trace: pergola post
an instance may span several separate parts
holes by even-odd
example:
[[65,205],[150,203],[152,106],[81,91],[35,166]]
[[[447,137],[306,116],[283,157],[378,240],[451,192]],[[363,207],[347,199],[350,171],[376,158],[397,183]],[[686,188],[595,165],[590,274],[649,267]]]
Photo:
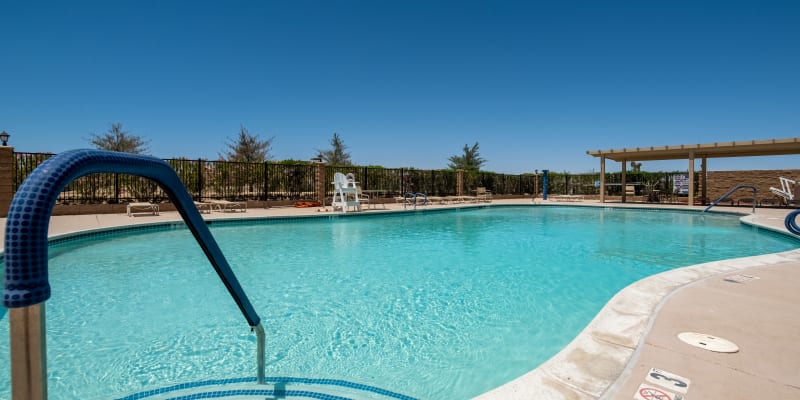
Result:
[[624,203],[626,202],[626,176],[627,164],[627,160],[622,160],[621,182],[620,184],[621,192],[621,202]]
[[606,160],[605,156],[601,156],[600,159],[600,189],[599,187],[600,193],[600,202],[603,203],[605,202],[605,195],[606,191],[605,186],[605,168]]
[[701,204],[705,205],[708,204],[707,191],[707,158],[703,157],[701,160],[701,174],[700,178],[701,190]]
[[688,192],[688,196],[687,205],[691,206],[694,205],[694,192],[695,194],[694,185],[695,181],[694,176],[694,152],[690,150],[689,155],[689,179],[688,186],[689,184]]

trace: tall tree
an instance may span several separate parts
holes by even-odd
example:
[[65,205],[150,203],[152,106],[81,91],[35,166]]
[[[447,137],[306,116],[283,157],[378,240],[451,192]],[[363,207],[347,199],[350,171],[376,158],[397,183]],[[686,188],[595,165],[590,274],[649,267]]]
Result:
[[448,158],[449,161],[448,168],[453,169],[462,169],[466,171],[479,171],[481,167],[488,161],[482,158],[479,153],[479,145],[477,141],[471,148],[465,144],[462,155],[456,155]]
[[147,143],[142,137],[135,135],[123,130],[121,123],[112,123],[110,127],[106,133],[102,135],[91,133],[90,143],[98,149],[138,154],[142,154],[147,152]]
[[343,142],[338,133],[334,133],[330,143],[332,149],[322,150],[317,149],[318,154],[317,157],[322,158],[327,163],[331,165],[352,165],[352,164],[349,152],[346,152],[347,147]]
[[270,159],[270,153],[271,147],[274,137],[263,140],[256,134],[250,134],[248,130],[242,125],[237,138],[226,143],[227,150],[224,154],[220,154],[221,157],[229,161],[250,162],[261,162]]

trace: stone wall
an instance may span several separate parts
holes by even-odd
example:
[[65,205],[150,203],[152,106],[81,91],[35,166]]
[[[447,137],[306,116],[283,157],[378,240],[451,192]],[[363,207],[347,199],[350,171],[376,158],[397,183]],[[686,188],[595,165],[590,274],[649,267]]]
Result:
[[[707,171],[707,196],[710,202],[719,198],[736,185],[752,185],[756,187],[758,192],[758,200],[779,198],[770,191],[770,187],[781,188],[779,177],[784,177],[798,181],[800,181],[800,170],[793,169],[789,170],[760,170],[738,171]],[[741,189],[729,197],[737,199],[746,198],[752,198],[752,192],[746,189]]]

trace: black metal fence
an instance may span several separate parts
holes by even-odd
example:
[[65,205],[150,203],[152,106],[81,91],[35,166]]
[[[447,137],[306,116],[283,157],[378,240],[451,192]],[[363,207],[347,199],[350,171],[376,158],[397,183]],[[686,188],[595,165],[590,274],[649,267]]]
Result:
[[196,200],[211,199],[254,200],[300,200],[313,199],[315,195],[315,181],[316,165],[308,163],[298,164],[261,162],[257,163],[177,159],[165,159],[176,171],[187,189]]
[[[638,172],[628,171],[626,175],[626,186],[632,186],[636,196],[643,196],[645,200],[656,201],[674,201],[679,197],[685,197],[688,193],[688,173],[684,171],[662,172]],[[548,193],[554,194],[579,195],[600,195],[600,173],[575,174],[550,172],[548,182]],[[606,196],[621,196],[625,189],[621,183],[621,173],[605,173]],[[699,174],[695,174],[695,193],[698,193],[700,184]]]
[[[207,199],[250,200],[316,200],[316,176],[317,164],[311,163],[266,162],[250,163],[181,158],[164,160],[174,168],[189,192],[198,202]],[[354,174],[362,189],[376,191],[385,196],[399,196],[408,192],[420,192],[435,196],[457,195],[457,172],[452,170],[421,170],[410,168],[395,168],[344,166],[325,166],[325,179],[328,196],[332,196],[333,173],[338,172]],[[126,174],[91,174],[71,182],[60,195],[58,201],[62,204],[124,203],[131,201],[163,201],[167,195],[152,180]],[[496,196],[531,196],[535,193],[542,193],[542,174],[507,174],[465,171],[463,175],[465,195],[473,192],[479,187],[485,187]],[[548,182],[548,194],[563,194],[598,195],[600,173],[580,174],[559,173],[550,171]],[[675,193],[673,175],[686,174],[679,172],[667,173],[629,172],[625,180],[637,188],[637,195],[654,192]],[[48,153],[15,153],[14,191],[35,168],[54,154]],[[606,177],[607,195],[613,196],[622,194],[621,173],[608,173]]]

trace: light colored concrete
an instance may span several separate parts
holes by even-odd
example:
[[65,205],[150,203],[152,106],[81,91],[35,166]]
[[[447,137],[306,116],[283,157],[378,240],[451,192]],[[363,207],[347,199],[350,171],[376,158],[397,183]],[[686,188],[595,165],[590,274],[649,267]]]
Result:
[[[759,278],[739,283],[728,274],[716,275],[683,288],[665,303],[635,358],[617,386],[607,396],[611,399],[630,399],[653,367],[691,379],[687,398],[707,399],[800,399],[800,309],[796,306],[800,301],[800,269],[797,261],[785,261],[780,263],[746,269],[746,274]],[[721,353],[700,349],[681,342],[676,335],[686,331],[706,333],[732,341],[741,349],[735,353]]]
[[[800,311],[796,306],[800,299],[800,250],[789,252],[701,264],[662,273],[634,283],[613,297],[590,324],[563,350],[538,368],[494,390],[477,397],[483,399],[632,399],[652,367],[691,379],[686,397],[690,399],[717,398],[800,398]],[[163,212],[160,216],[112,214],[51,217],[49,236],[134,224],[147,224],[180,221],[177,212]],[[741,346],[741,352],[732,354],[713,353],[690,346],[678,340],[676,334],[685,331],[708,333],[731,340]],[[202,214],[206,220],[330,214],[330,208],[287,208],[248,209],[246,213],[220,213]],[[746,215],[750,208],[715,207],[714,210],[743,213],[743,222],[778,231],[784,231],[783,221],[788,209],[758,209],[756,214]],[[561,203],[550,201],[519,199],[515,200],[495,200],[492,204],[556,204],[588,206],[699,209],[703,207],[670,206],[634,203],[600,203],[590,201]],[[738,273],[761,278],[738,283],[724,279]],[[388,204],[387,210],[368,210],[363,213],[395,212],[403,209],[402,205]],[[422,210],[447,207],[478,206],[477,205],[432,205],[418,208]]]

